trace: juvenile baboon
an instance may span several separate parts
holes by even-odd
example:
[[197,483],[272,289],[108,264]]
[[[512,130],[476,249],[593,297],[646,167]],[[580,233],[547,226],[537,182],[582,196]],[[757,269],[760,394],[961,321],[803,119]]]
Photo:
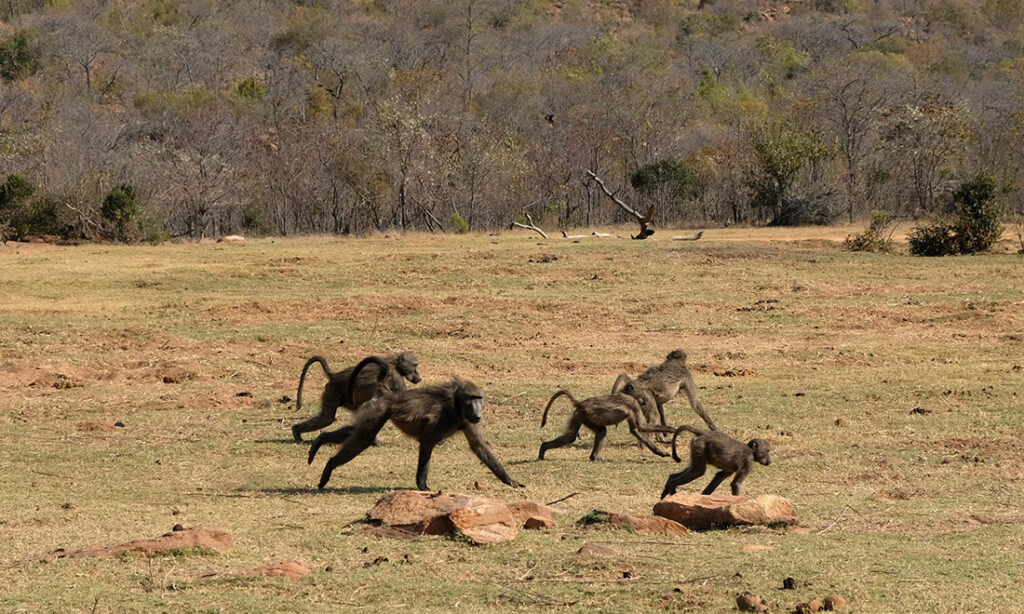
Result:
[[690,444],[690,465],[683,471],[669,475],[660,498],[676,493],[678,487],[701,477],[709,464],[720,469],[701,494],[710,495],[728,475],[736,474],[731,483],[732,495],[739,495],[741,485],[752,468],[755,461],[766,466],[770,465],[770,445],[768,441],[758,438],[752,439],[745,445],[737,439],[719,431],[706,431],[684,424],[676,430],[673,437],[673,457],[676,462],[682,462],[676,450],[676,439],[682,431],[689,431],[695,435]]
[[646,395],[637,398],[622,392],[588,398],[578,402],[569,391],[563,389],[556,392],[550,399],[543,413],[541,427],[545,426],[548,412],[554,401],[561,396],[566,396],[574,406],[574,410],[565,429],[561,435],[555,439],[541,443],[538,460],[543,460],[547,450],[572,444],[577,438],[580,429],[583,425],[595,433],[595,438],[590,460],[596,460],[607,433],[607,427],[614,425],[626,420],[631,434],[643,445],[660,457],[664,457],[669,455],[658,448],[646,437],[645,433],[673,432],[672,428],[666,426],[647,424],[641,406],[649,402]]
[[[320,490],[326,486],[334,469],[350,461],[372,444],[378,432],[389,419],[402,433],[419,441],[419,454],[416,481],[417,489],[428,491],[427,479],[432,451],[436,445],[461,430],[474,454],[504,483],[513,487],[524,486],[511,478],[489,448],[479,428],[484,402],[482,391],[473,383],[456,378],[444,384],[394,392],[380,390],[380,395],[363,404],[354,414],[351,423],[337,430],[319,434],[311,445],[307,461],[311,464],[319,448],[325,443],[342,443],[338,453],[327,461],[319,483]],[[364,360],[354,370],[355,375],[368,363],[381,360],[372,357]]]
[[[701,417],[711,430],[718,429],[707,414],[697,392],[697,388],[692,376],[686,365],[686,353],[679,348],[668,354],[665,361],[659,365],[650,368],[633,380],[626,374],[620,374],[613,385],[612,392],[617,391],[619,385],[624,379],[626,384],[645,389],[650,392],[656,403],[657,415],[660,425],[667,425],[663,405],[676,396],[681,387],[686,391],[691,407]],[[654,423],[653,414],[648,420]]]
[[[301,409],[303,384],[308,369],[315,363],[319,362],[328,378],[321,397],[321,405],[319,414],[292,427],[293,436],[296,442],[302,442],[302,433],[321,429],[333,423],[336,419],[337,407],[342,406],[353,411],[373,397],[378,386],[383,386],[386,390],[401,391],[406,389],[405,379],[414,384],[421,382],[416,356],[410,352],[402,352],[397,354],[377,358],[379,362],[373,363],[372,368],[359,373],[355,387],[349,387],[355,367],[350,367],[338,372],[332,371],[323,357],[315,355],[307,361],[300,376],[296,400],[296,409]],[[378,376],[382,373],[387,376],[383,379]]]

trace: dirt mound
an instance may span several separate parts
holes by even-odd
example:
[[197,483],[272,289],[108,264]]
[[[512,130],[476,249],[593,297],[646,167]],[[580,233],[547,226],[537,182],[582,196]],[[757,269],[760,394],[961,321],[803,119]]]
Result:
[[42,558],[46,562],[62,558],[97,558],[116,555],[128,552],[148,556],[170,551],[196,548],[207,549],[222,553],[230,551],[233,547],[233,539],[231,533],[223,529],[208,527],[180,528],[176,527],[173,531],[152,539],[143,539],[112,546],[92,545],[71,552],[61,548]]
[[664,499],[654,506],[654,515],[671,519],[691,529],[699,530],[717,527],[754,524],[796,524],[796,513],[794,507],[787,499],[774,495],[761,495],[755,498],[739,496],[721,495],[677,494]]

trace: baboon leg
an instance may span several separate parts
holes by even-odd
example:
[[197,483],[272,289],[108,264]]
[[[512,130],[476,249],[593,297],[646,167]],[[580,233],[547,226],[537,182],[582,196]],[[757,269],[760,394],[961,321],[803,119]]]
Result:
[[429,465],[433,450],[437,442],[432,440],[422,439],[420,441],[416,479],[417,489],[421,491],[428,491],[427,480],[429,469]]
[[326,443],[331,443],[342,444],[353,433],[354,427],[350,424],[333,431],[326,431],[322,432],[312,441],[308,455],[307,463],[311,464],[320,447]]
[[595,461],[603,445],[603,443],[607,434],[607,427],[598,427],[594,429],[595,437],[592,451],[590,455],[590,460]]
[[660,498],[662,498],[675,493],[678,487],[693,481],[701,477],[705,473],[706,465],[702,464],[698,465],[692,465],[680,472],[669,475]]
[[329,384],[325,389],[321,402],[321,409],[319,414],[313,417],[292,426],[291,430],[295,441],[301,443],[302,441],[302,433],[310,432],[324,428],[335,422],[337,409],[341,404],[341,400],[339,395],[333,393]]
[[389,416],[384,407],[375,406],[365,409],[356,416],[354,423],[340,429],[336,433],[350,429],[349,433],[337,454],[328,460],[323,471],[318,487],[321,491],[328,482],[334,469],[350,461],[370,446],[379,431],[387,421]]
[[[714,491],[732,472],[723,470],[717,472],[709,484],[701,493],[705,495],[711,495]],[[734,494],[737,494],[734,489]]]
[[578,438],[578,433],[582,425],[581,421],[575,411],[570,418],[569,422],[566,428],[560,436],[552,440],[541,443],[538,460],[543,460],[547,450],[562,447],[571,444]]
[[739,471],[734,478],[731,483],[731,491],[734,496],[740,496],[741,485],[747,476],[748,471]]
[[659,449],[646,437],[635,416],[628,416],[627,420],[630,432],[638,441],[658,456],[663,457],[669,456],[669,454]]

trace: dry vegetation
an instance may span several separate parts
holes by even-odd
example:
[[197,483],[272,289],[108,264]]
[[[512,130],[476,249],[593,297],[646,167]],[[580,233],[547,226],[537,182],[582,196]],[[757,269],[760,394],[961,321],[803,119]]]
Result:
[[[1024,393],[1024,268],[1014,255],[928,259],[841,252],[834,229],[709,231],[700,242],[586,240],[575,242],[520,235],[269,240],[229,246],[207,243],[153,247],[8,245],[0,257],[0,533],[1,611],[325,611],[402,607],[406,611],[628,611],[731,612],[743,590],[763,596],[777,613],[833,591],[844,595],[856,612],[1016,612],[1023,516],[1024,475],[1019,456]],[[321,379],[313,379],[304,412],[294,411],[295,384],[306,357],[319,352],[339,366],[387,349],[414,349],[427,384],[457,374],[479,383],[489,395],[483,430],[522,490],[505,488],[455,439],[435,452],[431,485],[442,489],[545,502],[578,493],[558,505],[560,527],[487,548],[439,538],[393,541],[350,535],[351,525],[387,490],[414,486],[415,447],[388,426],[381,443],[336,472],[326,492],[314,488],[323,464],[305,465],[305,447],[292,443],[289,426],[313,410]],[[611,431],[602,462],[588,462],[589,437],[536,463],[537,446],[559,428],[567,409],[553,410],[555,426],[538,427],[543,402],[561,385],[583,396],[606,392],[615,376],[658,362],[675,346],[687,349],[703,398],[717,423],[740,438],[769,438],[775,463],[755,469],[745,489],[784,495],[796,504],[805,532],[761,528],[700,533],[679,540],[572,526],[592,508],[648,515],[667,475],[681,467],[640,450],[624,428]],[[223,526],[235,535],[233,552],[37,562],[47,551],[157,536],[175,524]],[[306,559],[315,571],[301,581],[202,576],[292,559]],[[607,558],[575,554],[586,541],[610,546],[620,553]],[[666,406],[671,422],[698,420],[679,399]],[[780,590],[786,576],[798,579],[796,590]]]

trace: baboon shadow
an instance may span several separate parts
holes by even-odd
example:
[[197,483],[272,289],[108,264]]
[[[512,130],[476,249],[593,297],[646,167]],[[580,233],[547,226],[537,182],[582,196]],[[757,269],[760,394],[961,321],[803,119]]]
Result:
[[299,495],[344,494],[380,494],[402,489],[398,487],[368,486],[354,486],[329,487],[324,489],[318,489],[314,486],[308,487],[266,488],[238,491],[245,492],[261,493],[271,495]]

